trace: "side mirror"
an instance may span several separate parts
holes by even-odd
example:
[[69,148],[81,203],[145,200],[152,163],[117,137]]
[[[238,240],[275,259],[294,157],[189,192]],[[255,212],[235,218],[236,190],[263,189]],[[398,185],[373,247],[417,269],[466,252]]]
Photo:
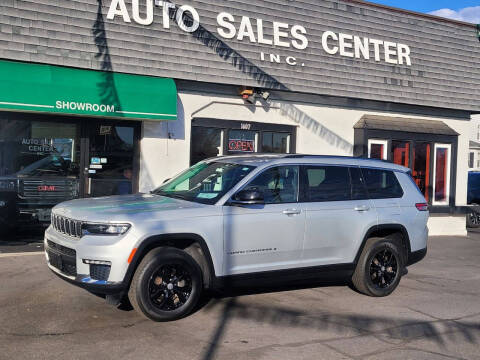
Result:
[[258,190],[242,190],[234,194],[232,198],[231,203],[235,205],[245,205],[260,204],[264,204],[264,196],[262,192]]

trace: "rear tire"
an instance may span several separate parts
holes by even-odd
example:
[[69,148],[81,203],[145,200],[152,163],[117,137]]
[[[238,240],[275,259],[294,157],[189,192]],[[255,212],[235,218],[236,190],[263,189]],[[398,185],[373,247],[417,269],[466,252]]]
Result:
[[394,235],[383,238],[376,237],[368,239],[362,252],[352,278],[352,282],[357,291],[370,296],[377,297],[381,297],[389,295],[395,290],[399,283],[404,270],[404,263],[405,255],[402,247]]
[[179,319],[187,315],[195,308],[202,293],[203,285],[201,269],[195,260],[183,250],[169,247],[162,247],[150,251],[143,259],[136,270],[130,286],[128,297],[134,309],[148,318],[155,321],[170,321]]

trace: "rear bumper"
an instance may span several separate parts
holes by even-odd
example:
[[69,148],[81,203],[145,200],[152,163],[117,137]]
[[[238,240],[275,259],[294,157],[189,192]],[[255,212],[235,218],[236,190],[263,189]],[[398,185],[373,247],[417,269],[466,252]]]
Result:
[[427,252],[427,247],[424,247],[426,248],[417,251],[411,252],[409,255],[407,265],[408,266],[412,265],[420,261],[426,256]]

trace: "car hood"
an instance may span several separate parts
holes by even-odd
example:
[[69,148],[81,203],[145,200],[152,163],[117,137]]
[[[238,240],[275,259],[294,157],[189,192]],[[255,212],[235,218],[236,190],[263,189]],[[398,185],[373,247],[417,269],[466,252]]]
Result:
[[182,215],[194,212],[197,213],[203,213],[198,209],[212,207],[212,206],[151,194],[136,194],[132,195],[122,195],[94,198],[77,199],[60,203],[53,208],[52,212],[58,215],[67,217],[78,220],[96,222],[133,221],[139,218],[146,219],[151,219],[164,218],[175,215],[178,217],[178,212],[182,210]]

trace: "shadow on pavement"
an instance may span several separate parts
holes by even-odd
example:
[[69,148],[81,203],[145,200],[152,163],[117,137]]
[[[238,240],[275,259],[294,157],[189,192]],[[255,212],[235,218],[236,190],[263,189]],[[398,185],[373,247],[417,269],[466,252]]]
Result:
[[348,328],[352,329],[358,333],[350,337],[363,336],[373,336],[388,341],[388,339],[405,342],[425,338],[434,342],[441,347],[446,346],[446,340],[453,342],[462,340],[476,345],[480,337],[480,322],[461,322],[462,318],[456,319],[433,319],[429,321],[424,321],[417,319],[401,319],[394,316],[390,317],[355,314],[333,313],[312,313],[307,310],[299,310],[278,306],[248,305],[242,304],[235,298],[224,300],[217,298],[212,300],[203,308],[208,312],[212,311],[221,306],[223,309],[216,329],[211,338],[210,344],[202,356],[202,360],[214,360],[215,354],[222,342],[222,336],[225,332],[229,322],[240,319],[264,325],[269,324],[277,327],[310,329],[314,331],[329,331],[333,330],[342,333]]

